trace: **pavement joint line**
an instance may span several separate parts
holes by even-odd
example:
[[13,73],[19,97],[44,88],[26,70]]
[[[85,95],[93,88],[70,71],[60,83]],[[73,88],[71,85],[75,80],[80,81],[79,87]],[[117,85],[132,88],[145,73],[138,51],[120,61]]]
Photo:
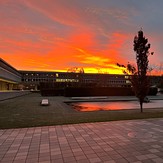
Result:
[[[51,126],[35,127],[23,129],[24,128],[14,129],[8,129],[0,130],[0,134],[2,132],[4,133],[0,135],[0,162],[10,163],[11,162],[25,161],[28,162],[32,161],[53,162],[57,161],[66,162],[79,162],[83,160],[89,162],[118,162],[119,162],[121,158],[123,162],[142,162],[140,161],[151,162],[153,161],[158,162],[163,162],[163,134],[162,130],[163,122],[163,118],[156,119],[131,120],[125,121],[102,122],[65,125]],[[153,133],[153,135],[158,135],[153,138],[149,137],[143,137],[147,141],[142,141],[142,137],[131,137],[127,135],[131,131],[135,133],[141,132],[145,133]],[[41,135],[38,138],[38,130]],[[71,139],[67,135],[72,134]],[[52,135],[57,135],[54,137],[50,138]],[[153,139],[156,141],[149,141]],[[110,147],[113,150],[109,150]],[[88,135],[85,137],[86,133]]]

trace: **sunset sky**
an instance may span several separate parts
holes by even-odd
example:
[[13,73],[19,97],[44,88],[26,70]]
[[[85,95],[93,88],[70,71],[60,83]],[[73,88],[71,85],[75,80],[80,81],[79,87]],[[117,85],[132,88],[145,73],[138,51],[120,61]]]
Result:
[[117,62],[122,64],[135,63],[135,54],[133,50],[133,40],[138,31],[142,28],[151,45],[151,51],[154,51],[154,56],[149,56],[150,65],[158,70],[163,63],[163,9],[163,0],[0,0],[0,57],[17,69],[19,70],[60,71],[67,71],[68,68],[77,67],[83,67],[85,71],[91,73],[95,72],[110,73],[123,73],[116,65]]

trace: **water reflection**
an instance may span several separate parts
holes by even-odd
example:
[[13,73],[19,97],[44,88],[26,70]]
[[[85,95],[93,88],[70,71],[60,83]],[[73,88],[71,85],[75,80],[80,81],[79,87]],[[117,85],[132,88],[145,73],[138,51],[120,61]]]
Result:
[[[139,103],[138,101],[120,101],[116,102],[83,102],[71,103],[71,104],[73,107],[75,109],[82,112],[88,111],[92,111],[109,110],[121,110],[134,109],[138,109],[140,108]],[[144,103],[143,106],[145,108],[159,108],[163,107],[163,100],[154,100],[148,103]]]

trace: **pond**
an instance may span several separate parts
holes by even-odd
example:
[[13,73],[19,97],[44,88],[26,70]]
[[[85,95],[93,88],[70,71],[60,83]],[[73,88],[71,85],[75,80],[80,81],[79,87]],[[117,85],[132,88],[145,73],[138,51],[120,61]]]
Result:
[[[94,111],[111,110],[120,110],[135,109],[139,109],[140,107],[139,102],[137,101],[117,101],[115,102],[77,102],[69,104],[75,109],[75,110],[83,112],[90,111]],[[148,103],[144,103],[143,105],[143,108],[159,108],[163,107],[163,100],[153,100]]]

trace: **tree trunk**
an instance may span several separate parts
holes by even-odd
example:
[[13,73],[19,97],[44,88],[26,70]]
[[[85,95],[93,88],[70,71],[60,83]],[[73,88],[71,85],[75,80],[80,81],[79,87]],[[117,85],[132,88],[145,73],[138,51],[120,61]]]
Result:
[[141,113],[143,113],[143,103],[144,102],[140,101],[140,105]]

